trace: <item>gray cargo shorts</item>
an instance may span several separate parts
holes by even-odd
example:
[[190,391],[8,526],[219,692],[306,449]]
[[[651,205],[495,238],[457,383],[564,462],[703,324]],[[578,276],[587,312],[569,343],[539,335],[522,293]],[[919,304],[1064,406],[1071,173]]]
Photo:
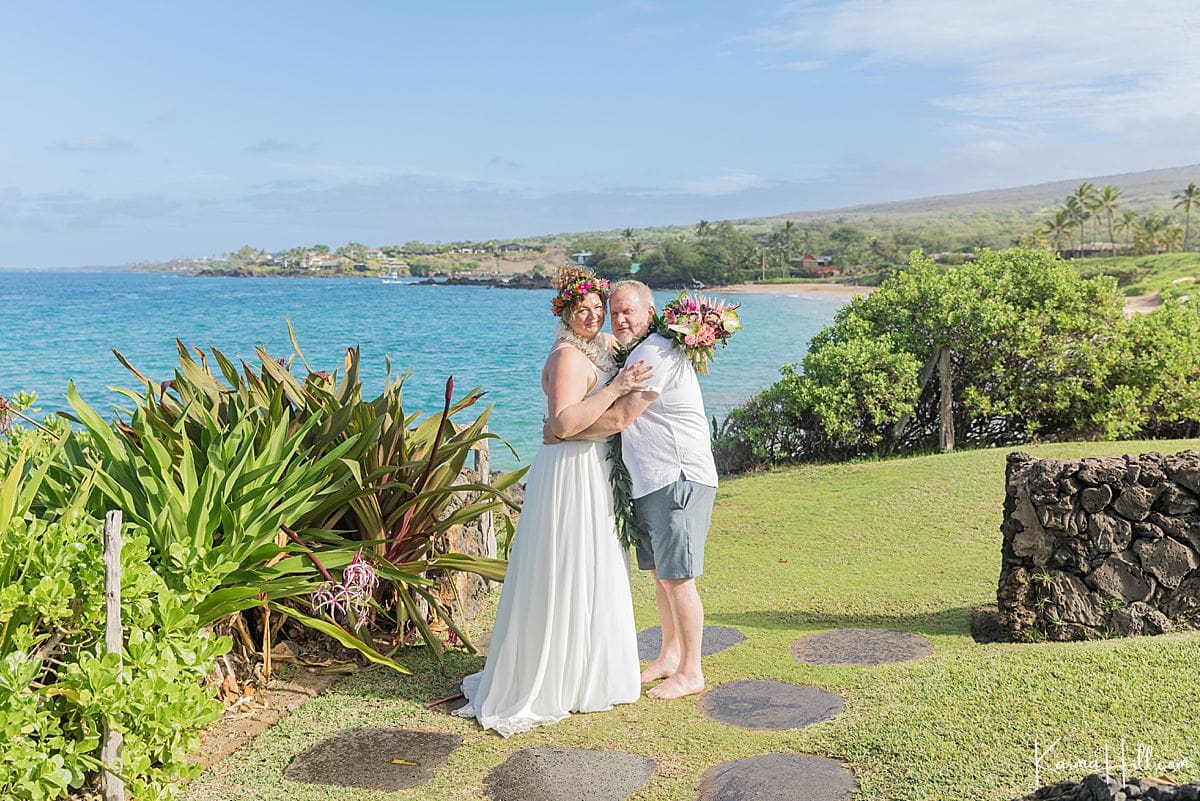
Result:
[[659,579],[682,579],[700,576],[703,570],[704,546],[710,523],[717,488],[687,480],[682,473],[674,483],[634,500],[635,519],[642,532],[636,547],[637,562],[640,569],[654,570]]

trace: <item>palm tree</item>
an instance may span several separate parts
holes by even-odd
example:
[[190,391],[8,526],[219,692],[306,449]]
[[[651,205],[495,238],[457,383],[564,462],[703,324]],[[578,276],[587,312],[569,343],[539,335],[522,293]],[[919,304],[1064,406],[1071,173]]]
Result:
[[1190,231],[1190,213],[1193,208],[1200,207],[1200,189],[1195,182],[1189,182],[1188,188],[1172,196],[1176,202],[1173,208],[1182,208],[1185,215],[1185,222],[1183,244],[1183,250],[1187,250]]
[[1116,223],[1116,229],[1124,232],[1126,239],[1126,250],[1132,249],[1132,238],[1137,229],[1139,220],[1137,213],[1130,209],[1125,209]]
[[711,224],[706,220],[701,219],[696,227],[696,234],[698,238],[704,238],[711,233]]
[[1165,226],[1160,236],[1160,240],[1166,252],[1170,252],[1177,249],[1182,251],[1185,239],[1185,230],[1180,228],[1176,223],[1172,223]]
[[1071,221],[1072,225],[1078,225],[1079,229],[1079,247],[1080,255],[1082,256],[1084,241],[1084,225],[1090,214],[1081,202],[1076,195],[1069,195],[1065,200],[1063,209]]
[[1121,190],[1113,185],[1106,185],[1095,197],[1095,211],[1106,216],[1108,224],[1108,240],[1111,247],[1113,259],[1117,258],[1113,230],[1113,216],[1118,207],[1118,200],[1121,194]]
[[1068,235],[1073,224],[1073,220],[1067,209],[1061,207],[1055,210],[1053,217],[1044,221],[1038,232],[1050,238],[1056,251],[1061,250],[1061,240],[1063,236]]
[[786,220],[780,231],[780,235],[785,257],[790,258],[794,253],[795,243],[798,227],[793,220]]
[[1095,203],[1096,189],[1094,185],[1089,182],[1082,182],[1071,196],[1075,199],[1078,205],[1080,216],[1079,220],[1081,240],[1080,241],[1080,249],[1082,252],[1083,246],[1083,226],[1087,219],[1094,216],[1093,213]]

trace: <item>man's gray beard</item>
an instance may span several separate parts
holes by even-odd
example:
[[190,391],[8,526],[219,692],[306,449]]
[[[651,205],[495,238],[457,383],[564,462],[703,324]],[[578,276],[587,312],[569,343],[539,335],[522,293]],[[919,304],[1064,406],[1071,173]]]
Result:
[[615,335],[619,344],[624,348],[627,348],[643,339],[649,331],[649,326],[643,332],[639,333],[630,332],[622,336]]

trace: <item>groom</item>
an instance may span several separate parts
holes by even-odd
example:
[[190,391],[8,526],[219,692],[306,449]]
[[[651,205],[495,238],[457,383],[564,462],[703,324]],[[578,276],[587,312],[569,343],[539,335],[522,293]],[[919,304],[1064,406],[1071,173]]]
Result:
[[705,688],[700,662],[703,628],[703,609],[695,583],[703,568],[703,553],[718,482],[698,378],[687,358],[668,339],[650,331],[655,310],[652,291],[639,281],[620,281],[613,286],[609,300],[611,330],[623,348],[633,347],[626,363],[643,362],[653,370],[646,390],[626,394],[577,438],[598,439],[622,432],[622,456],[631,476],[636,520],[642,533],[636,547],[638,568],[652,571],[656,582],[656,603],[662,627],[662,645],[657,657],[641,674],[643,683],[662,678],[667,680],[647,692],[648,697],[666,700],[700,692]]

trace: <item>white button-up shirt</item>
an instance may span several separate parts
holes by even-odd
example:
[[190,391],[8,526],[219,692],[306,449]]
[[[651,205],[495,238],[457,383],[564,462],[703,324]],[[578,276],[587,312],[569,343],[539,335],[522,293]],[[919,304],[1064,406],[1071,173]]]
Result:
[[658,396],[626,429],[622,436],[623,459],[631,476],[633,498],[640,498],[675,482],[680,476],[706,486],[717,487],[718,479],[712,452],[710,434],[698,378],[687,357],[666,338],[656,333],[650,335],[632,351],[627,360],[628,366],[642,360],[654,370],[647,384],[647,391],[657,392]]

